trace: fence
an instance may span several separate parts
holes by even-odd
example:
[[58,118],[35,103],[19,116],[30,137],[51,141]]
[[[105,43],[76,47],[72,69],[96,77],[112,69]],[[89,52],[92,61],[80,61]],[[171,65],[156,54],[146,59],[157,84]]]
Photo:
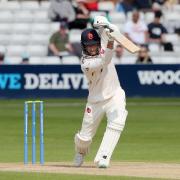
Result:
[[[2,65],[0,68],[0,98],[27,98],[29,97],[33,98],[58,97],[62,98],[73,97],[86,97],[88,93],[87,88],[88,88],[86,79],[82,73],[79,65],[12,65]],[[180,96],[180,64],[174,64],[172,65],[117,65],[116,67],[120,81],[122,86],[126,91],[126,95],[132,97],[136,96],[147,97],[175,97]]]

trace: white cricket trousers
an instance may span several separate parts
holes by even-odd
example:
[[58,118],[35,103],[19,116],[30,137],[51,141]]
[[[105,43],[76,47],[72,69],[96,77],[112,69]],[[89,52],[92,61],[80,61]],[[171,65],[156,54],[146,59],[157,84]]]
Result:
[[127,117],[126,104],[125,93],[123,89],[119,88],[114,95],[114,96],[107,100],[97,103],[89,103],[89,101],[86,105],[86,107],[83,120],[81,129],[79,133],[80,137],[90,140],[93,138],[100,123],[104,115],[106,115],[107,119],[107,127],[118,131],[122,131],[125,125],[126,117]]

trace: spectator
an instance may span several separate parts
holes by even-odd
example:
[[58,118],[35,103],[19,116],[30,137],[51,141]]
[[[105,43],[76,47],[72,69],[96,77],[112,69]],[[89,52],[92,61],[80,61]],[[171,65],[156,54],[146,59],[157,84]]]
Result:
[[150,0],[135,0],[136,6],[139,10],[143,10],[145,12],[151,10],[151,8],[152,4]]
[[65,21],[70,22],[75,20],[75,12],[73,7],[70,1],[68,0],[51,0],[50,9],[49,7],[48,17],[53,21]]
[[163,5],[165,1],[163,0],[152,0],[152,3],[156,3],[160,5]]
[[0,47],[0,64],[4,64],[5,56],[5,48],[4,47]]
[[147,46],[146,45],[142,45],[138,54],[138,56],[136,62],[138,64],[152,64],[152,60],[150,56],[149,55],[149,51]]
[[157,11],[162,10],[163,6],[165,2],[165,0],[152,0],[152,11],[155,11],[153,12]]
[[74,5],[75,15],[76,13],[75,18],[75,20],[68,23],[69,29],[85,29],[87,26],[87,24],[89,20],[89,11],[84,4],[84,1],[82,0],[76,0],[75,7]]
[[167,29],[165,28],[161,22],[162,12],[160,11],[155,11],[154,15],[154,19],[153,22],[148,25],[148,34],[149,32],[148,38],[149,36],[148,41],[150,43],[155,43],[161,45],[165,46],[164,47],[164,50],[173,50],[173,47],[171,43],[167,42],[165,42],[164,36],[167,32]]
[[98,11],[98,0],[84,0],[84,4],[86,8],[90,11]]
[[165,0],[164,5],[164,9],[167,10],[173,10],[173,7],[176,3],[177,5],[177,0]]
[[[111,0],[114,4],[115,5],[118,1],[119,0]],[[104,0],[104,1],[105,1],[106,0]]]
[[68,29],[67,24],[65,22],[61,22],[60,27],[58,31],[54,33],[53,34],[50,38],[48,50],[48,55],[51,56],[55,56],[68,55],[68,54],[73,52],[72,46],[71,45],[68,40],[68,33],[67,35]]
[[134,5],[134,1],[136,0],[119,0],[119,2],[117,2],[116,7],[116,11],[120,12],[124,12],[126,15],[129,11],[133,11],[135,7]]
[[135,10],[134,12],[133,10],[132,16],[132,20],[129,20],[125,25],[125,34],[127,37],[128,38],[135,43],[140,45],[142,44],[146,44],[147,42],[147,27],[145,23],[141,20],[140,21],[140,16],[139,12]]
[[124,51],[123,47],[119,44],[117,44],[115,49],[115,53],[113,58],[113,62],[116,64],[117,64],[121,63],[121,59],[123,55]]
[[180,27],[175,28],[175,31],[174,31],[179,37],[180,35]]
[[161,23],[162,12],[160,11],[155,11],[154,15],[154,19],[153,22],[151,22],[148,26],[149,40],[148,40],[151,44],[151,42],[155,43],[159,43],[159,44],[163,42],[164,42],[164,34],[168,32],[167,31],[166,29]]
[[28,64],[29,62],[30,57],[29,53],[25,52],[24,52],[21,54],[22,62],[21,64]]

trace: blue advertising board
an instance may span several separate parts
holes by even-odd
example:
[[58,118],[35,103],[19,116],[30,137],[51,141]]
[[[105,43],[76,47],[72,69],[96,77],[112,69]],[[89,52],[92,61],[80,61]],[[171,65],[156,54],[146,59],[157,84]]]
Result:
[[[0,98],[40,98],[51,97],[86,97],[88,93],[87,87],[87,81],[82,72],[79,65],[2,65],[0,68]],[[126,93],[127,96],[156,97],[173,97],[180,96],[180,64],[175,65],[117,65],[116,67],[121,84]]]

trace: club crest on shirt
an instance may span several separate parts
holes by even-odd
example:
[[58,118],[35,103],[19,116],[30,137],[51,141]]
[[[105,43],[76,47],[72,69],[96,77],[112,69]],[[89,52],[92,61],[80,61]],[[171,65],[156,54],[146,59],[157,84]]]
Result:
[[87,113],[91,113],[92,111],[90,107],[87,107],[86,109]]

